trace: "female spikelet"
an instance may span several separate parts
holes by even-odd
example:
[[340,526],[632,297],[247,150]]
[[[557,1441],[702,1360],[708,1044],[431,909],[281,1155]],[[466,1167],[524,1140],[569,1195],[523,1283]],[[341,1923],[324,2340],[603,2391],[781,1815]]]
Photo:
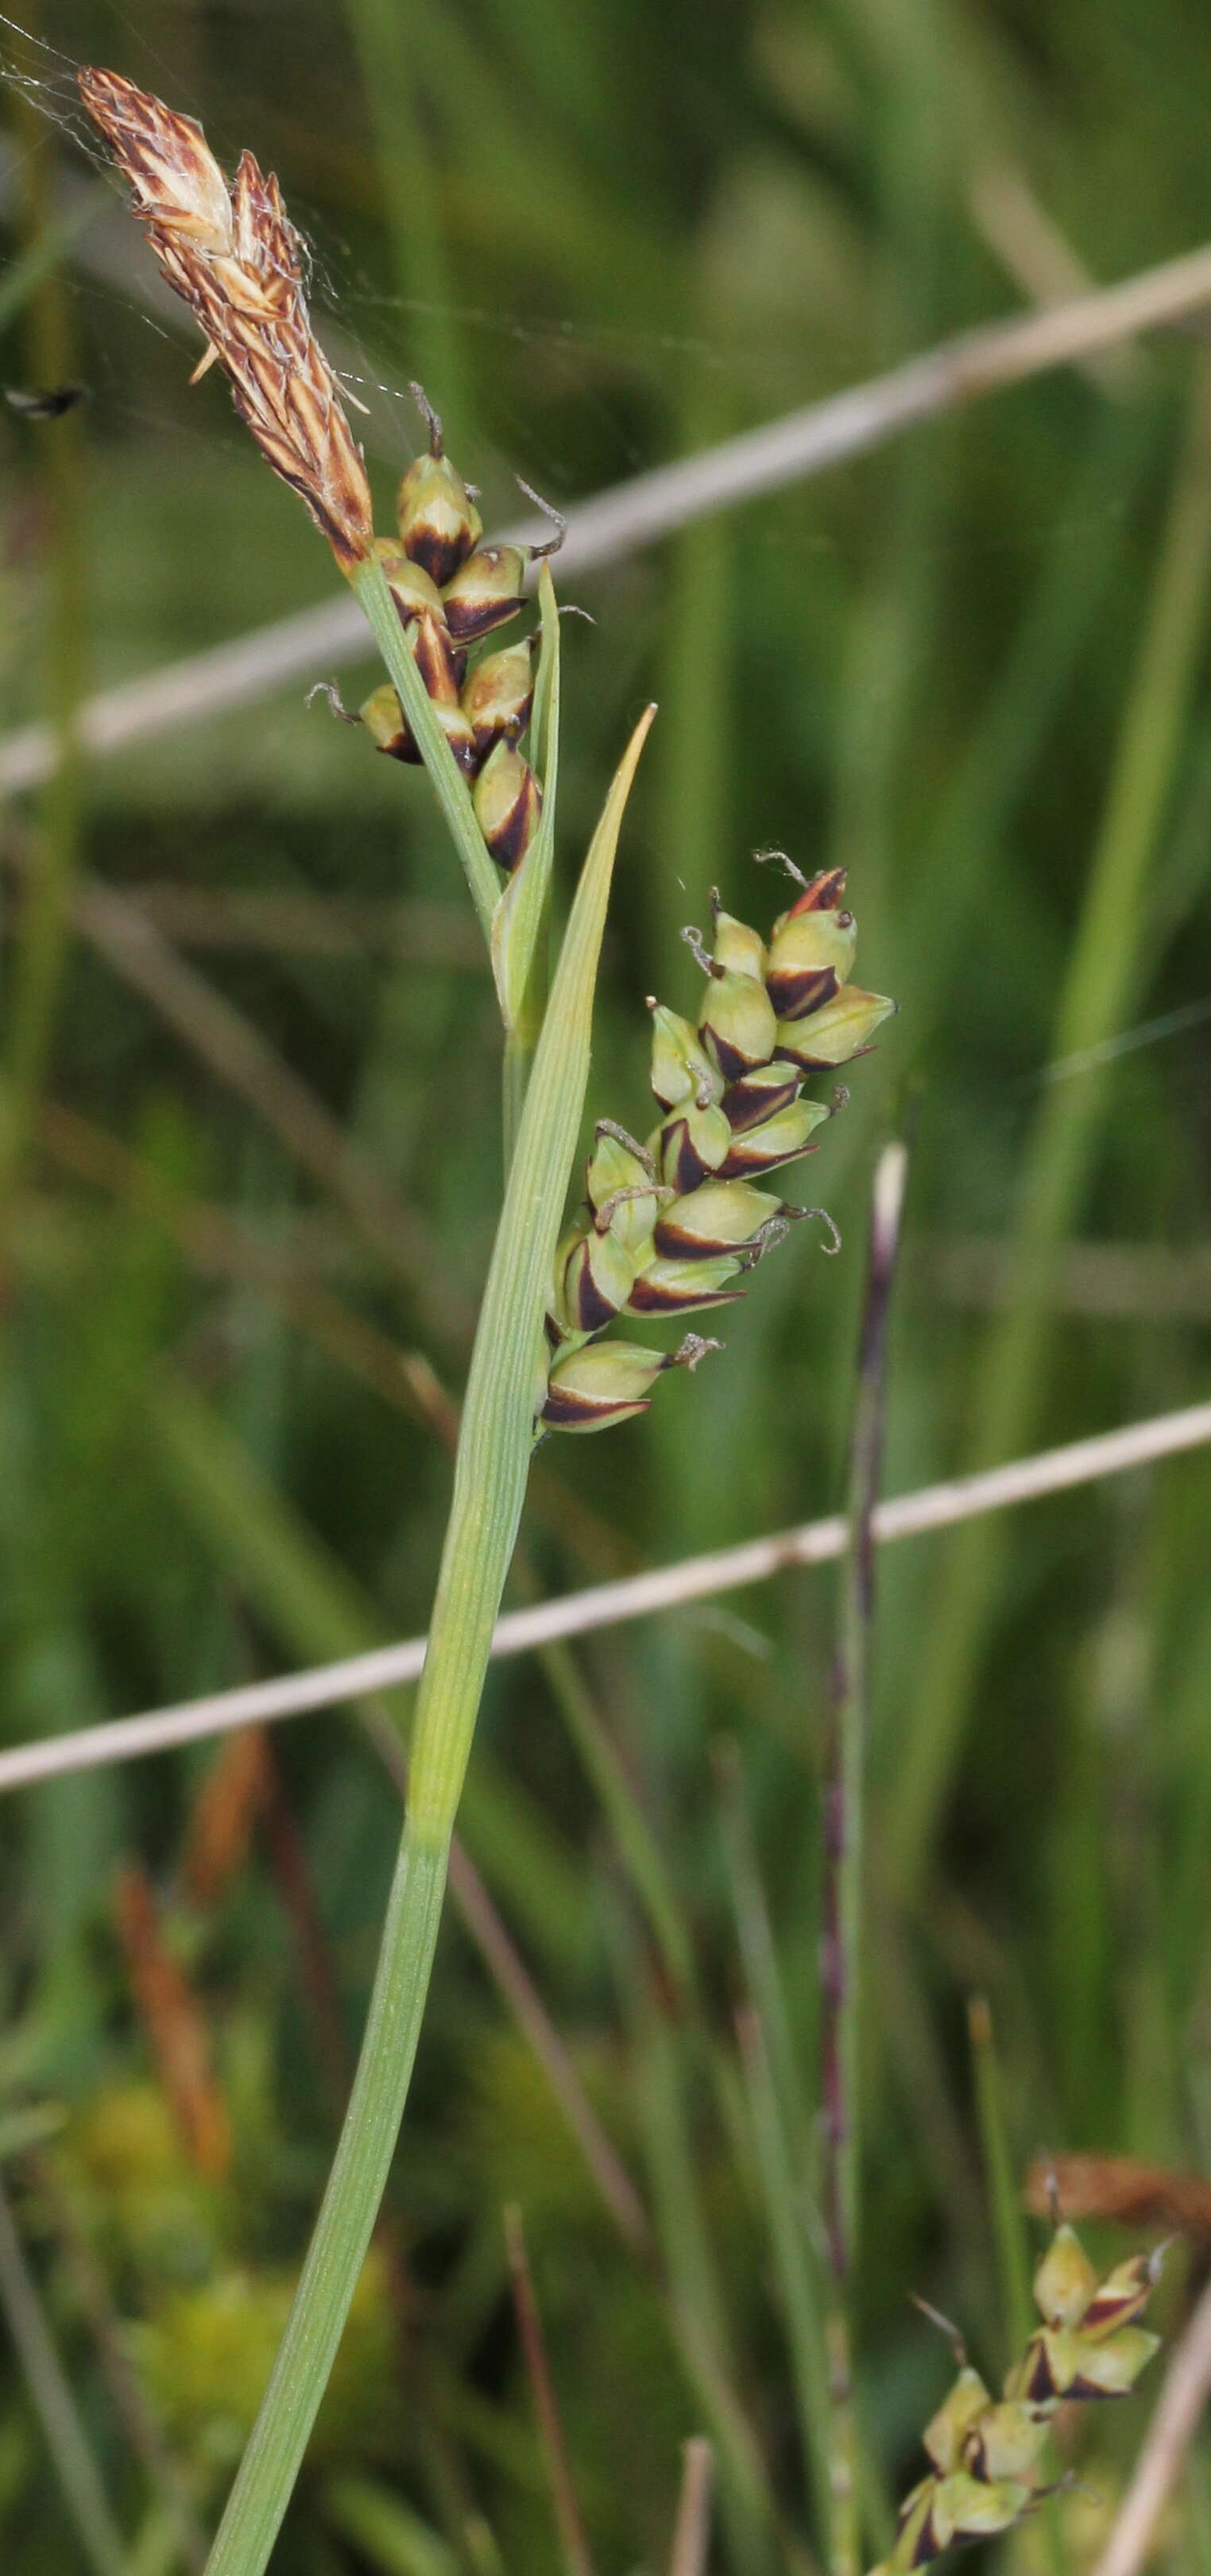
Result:
[[758,1184],[814,1149],[813,1132],[832,1114],[828,1104],[800,1096],[804,1076],[862,1055],[895,1003],[847,983],[858,935],[844,900],[846,871],[835,868],[805,880],[793,869],[800,891],[766,940],[713,899],[713,950],[694,931],[685,934],[707,978],[696,1023],[653,1002],[651,1086],[664,1117],[643,1145],[611,1121],[600,1121],[586,1172],[587,1208],[559,1247],[548,1318],[549,1376],[541,1395],[540,1418],[550,1427],[586,1433],[646,1410],[656,1378],[671,1366],[693,1366],[713,1345],[692,1334],[670,1355],[628,1341],[596,1339],[614,1319],[676,1317],[729,1304],[742,1294],[741,1280],[806,1211]]

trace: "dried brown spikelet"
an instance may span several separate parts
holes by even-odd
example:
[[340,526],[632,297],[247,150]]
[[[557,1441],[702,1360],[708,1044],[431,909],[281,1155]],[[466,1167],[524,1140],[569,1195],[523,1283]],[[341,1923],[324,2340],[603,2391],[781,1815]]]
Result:
[[161,2081],[193,2163],[203,2175],[218,2179],[228,2171],[231,2158],[231,2139],[224,2097],[215,2074],[209,2027],[201,2001],[166,1941],[151,1880],[139,1863],[129,1863],[120,1871],[115,1892],[115,1915],[136,2002]]
[[210,1767],[191,1809],[180,1867],[181,1884],[192,1903],[209,1910],[217,1905],[243,1870],[258,1820],[273,1787],[266,1730],[253,1726],[230,1736]]
[[1028,2170],[1025,2186],[1026,2205],[1035,2214],[1046,2214],[1057,2192],[1063,2208],[1075,2219],[1102,2220],[1133,2228],[1160,2227],[1198,2243],[1211,2242],[1211,2182],[1204,2177],[1126,2157],[1078,2153],[1039,2161]]
[[113,72],[84,67],[77,76],[83,104],[107,141],[136,198],[136,209],[168,282],[194,312],[210,344],[198,374],[216,358],[232,385],[235,405],[274,471],[302,497],[347,574],[368,556],[372,540],[371,498],[361,453],[354,441],[334,376],[312,331],[303,288],[298,238],[285,212],[276,180],[245,151],[230,187],[196,120],[183,116]]

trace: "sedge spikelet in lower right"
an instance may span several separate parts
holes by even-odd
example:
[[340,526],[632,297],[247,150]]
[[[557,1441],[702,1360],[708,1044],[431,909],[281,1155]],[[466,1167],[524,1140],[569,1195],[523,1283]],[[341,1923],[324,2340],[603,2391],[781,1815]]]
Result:
[[1055,2489],[1030,2478],[1062,2403],[1125,2398],[1159,2346],[1159,2337],[1138,2324],[1159,2273],[1161,2254],[1129,2256],[1101,2281],[1071,2226],[1060,2224],[1035,2274],[1033,2289],[1041,2324],[1006,2377],[1002,2397],[996,2400],[958,2346],[959,2375],[922,2436],[932,2469],[900,2506],[895,2542],[872,2576],[905,2576],[946,2552],[1008,2530],[1026,2520]]

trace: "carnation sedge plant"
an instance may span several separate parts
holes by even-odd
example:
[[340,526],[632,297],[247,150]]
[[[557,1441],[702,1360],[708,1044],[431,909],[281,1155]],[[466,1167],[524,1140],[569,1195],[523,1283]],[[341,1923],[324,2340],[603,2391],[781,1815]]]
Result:
[[[654,710],[644,713],[606,796],[549,983],[546,971],[558,781],[559,627],[547,545],[531,548],[487,541],[472,492],[446,453],[441,420],[419,393],[426,443],[398,486],[393,533],[377,536],[364,461],[307,312],[300,247],[274,179],[246,152],[229,182],[196,124],[110,71],[80,74],[82,100],[109,145],[166,279],[194,312],[206,341],[197,375],[217,363],[270,467],[302,497],[369,620],[388,674],[354,718],[381,754],[425,767],[454,842],[490,953],[502,1021],[506,1186],[468,1376],[451,1505],[416,1710],[404,1824],[359,2064],[332,2169],[276,2365],[208,2561],[209,2576],[261,2576],[289,2499],[374,2225],[407,2095],[433,1959],[455,1816],[535,1442],[551,1433],[592,1433],[643,1413],[665,1371],[695,1364],[718,1345],[692,1331],[671,1354],[631,1337],[636,1328],[716,1309],[738,1298],[747,1274],[805,1212],[764,1184],[808,1152],[838,1102],[807,1097],[803,1085],[858,1058],[894,1005],[851,982],[857,935],[840,869],[804,877],[766,935],[715,906],[711,940],[687,932],[705,983],[693,1018],[652,1002],[651,1081],[659,1118],[644,1139],[602,1118],[586,1165],[584,1206],[560,1233],[587,1090],[593,989],[625,802]],[[503,647],[492,639],[522,611],[526,575],[538,560],[539,634]]]

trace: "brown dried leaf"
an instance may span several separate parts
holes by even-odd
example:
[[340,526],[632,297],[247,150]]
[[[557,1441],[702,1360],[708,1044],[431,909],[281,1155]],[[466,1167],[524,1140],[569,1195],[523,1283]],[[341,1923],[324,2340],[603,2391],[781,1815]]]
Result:
[[1211,2242],[1211,2181],[1196,2175],[1122,2156],[1090,2154],[1041,2159],[1028,2170],[1025,2183],[1026,2206],[1034,2215],[1050,2215],[1053,2186],[1065,2219],[1102,2220],[1132,2229],[1160,2227],[1198,2242]]

